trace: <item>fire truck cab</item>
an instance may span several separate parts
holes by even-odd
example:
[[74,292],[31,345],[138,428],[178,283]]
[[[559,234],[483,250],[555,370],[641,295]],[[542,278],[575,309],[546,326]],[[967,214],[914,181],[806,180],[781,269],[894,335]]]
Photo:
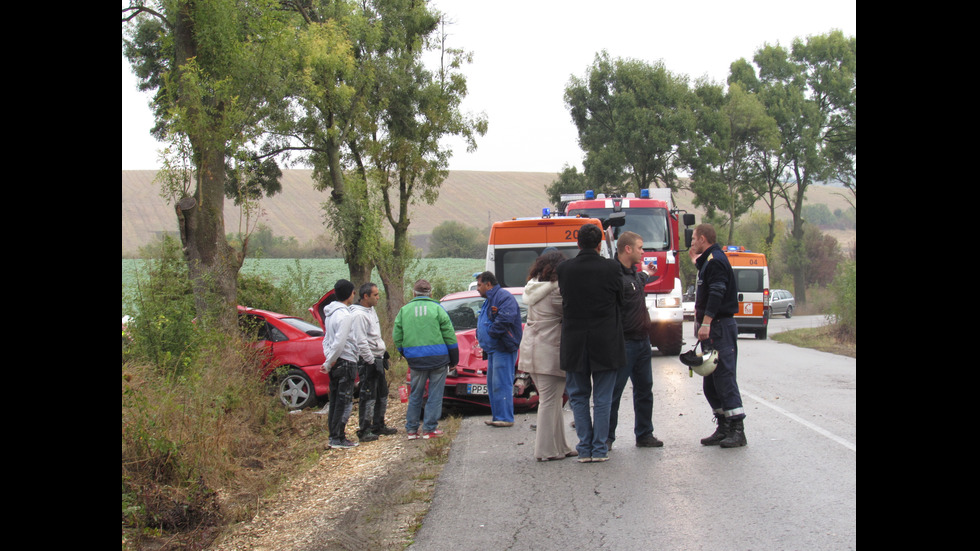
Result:
[[[613,231],[614,238],[625,231],[633,231],[643,238],[644,264],[651,263],[657,268],[656,275],[649,280],[645,287],[647,308],[651,319],[650,339],[652,345],[657,347],[663,355],[678,355],[683,345],[683,294],[680,277],[678,255],[680,251],[679,215],[682,211],[674,208],[669,188],[642,189],[639,199],[631,192],[622,197],[596,194],[590,190],[582,194],[565,194],[561,196],[567,216],[577,215],[604,219],[615,213],[623,213],[625,222]],[[693,214],[685,213],[683,217],[685,247],[689,249],[695,221]],[[615,242],[611,253],[615,255]]]

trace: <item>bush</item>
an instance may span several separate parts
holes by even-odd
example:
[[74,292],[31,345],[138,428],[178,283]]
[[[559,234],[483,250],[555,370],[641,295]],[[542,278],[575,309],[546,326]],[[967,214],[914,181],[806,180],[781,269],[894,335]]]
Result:
[[830,311],[837,328],[839,340],[856,339],[856,260],[851,260],[838,264],[836,276],[830,286],[834,294],[834,301]]
[[137,309],[127,326],[127,335],[130,341],[124,352],[124,360],[128,357],[138,358],[153,365],[160,371],[178,378],[193,361],[198,337],[193,319],[195,315],[194,300],[185,262],[180,246],[173,237],[167,236],[157,244],[143,251],[144,255],[151,255],[142,274],[137,274],[135,295],[128,300]]
[[431,235],[429,258],[481,258],[485,256],[487,238],[475,228],[453,221],[446,221],[435,227]]

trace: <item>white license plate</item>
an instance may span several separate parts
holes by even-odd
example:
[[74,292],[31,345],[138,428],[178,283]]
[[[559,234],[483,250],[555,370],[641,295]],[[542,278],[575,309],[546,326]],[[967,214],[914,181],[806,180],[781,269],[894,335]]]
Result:
[[467,393],[477,395],[488,395],[487,385],[485,384],[467,384]]

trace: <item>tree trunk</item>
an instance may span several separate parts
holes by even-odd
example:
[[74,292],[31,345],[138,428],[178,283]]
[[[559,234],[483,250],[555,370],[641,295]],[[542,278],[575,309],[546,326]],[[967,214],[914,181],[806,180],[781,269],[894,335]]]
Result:
[[231,332],[237,325],[236,305],[237,301],[237,275],[243,260],[242,254],[233,249],[226,240],[223,217],[224,189],[224,155],[219,149],[208,149],[201,153],[197,176],[197,186],[193,203],[182,201],[176,208],[181,227],[181,239],[192,285],[197,314],[204,324],[212,322]]
[[[227,243],[223,218],[224,196],[224,143],[209,137],[204,129],[200,134],[188,136],[192,146],[197,173],[197,180],[193,201],[183,197],[176,207],[183,249],[193,289],[197,314],[202,324],[208,325],[212,323],[230,332],[237,328],[237,274],[244,258]],[[181,7],[176,18],[174,35],[177,61],[180,65],[197,56],[197,45],[191,13],[195,3],[189,2]],[[194,105],[181,90],[178,94],[178,104]],[[189,106],[188,118],[192,119],[199,115]]]

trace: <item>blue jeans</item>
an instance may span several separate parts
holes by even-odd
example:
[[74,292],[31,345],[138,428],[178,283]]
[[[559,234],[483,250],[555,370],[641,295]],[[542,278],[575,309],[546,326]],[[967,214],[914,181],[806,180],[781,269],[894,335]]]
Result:
[[626,353],[626,363],[617,373],[617,378],[611,407],[608,439],[611,444],[615,439],[615,433],[618,423],[618,412],[621,399],[627,380],[632,380],[633,390],[634,426],[634,434],[637,439],[653,434],[652,414],[653,402],[651,356],[651,347],[648,337],[641,340],[626,339],[625,343]]
[[428,383],[428,396],[425,400],[424,417],[422,421],[422,432],[433,432],[437,427],[438,421],[441,416],[445,381],[447,376],[448,366],[428,370],[411,369],[410,393],[406,416],[406,430],[409,434],[418,432],[422,410],[423,398]]
[[[606,457],[608,452],[606,441],[608,437],[612,395],[616,382],[617,370],[594,372],[566,372],[566,388],[575,423],[575,427],[579,442],[576,447],[580,458],[593,457]],[[590,415],[589,406],[590,395],[593,403],[593,415]]]
[[487,374],[488,392],[492,416],[492,420],[497,421],[514,422],[513,388],[514,390],[515,367],[518,351],[510,352],[488,352]]
[[703,385],[704,394],[713,411],[723,412],[727,419],[743,419],[745,415],[736,379],[737,365],[737,341],[738,333],[737,322],[732,318],[714,320],[710,327],[709,337],[712,345],[719,353],[719,360],[718,365],[714,372],[704,378]]

